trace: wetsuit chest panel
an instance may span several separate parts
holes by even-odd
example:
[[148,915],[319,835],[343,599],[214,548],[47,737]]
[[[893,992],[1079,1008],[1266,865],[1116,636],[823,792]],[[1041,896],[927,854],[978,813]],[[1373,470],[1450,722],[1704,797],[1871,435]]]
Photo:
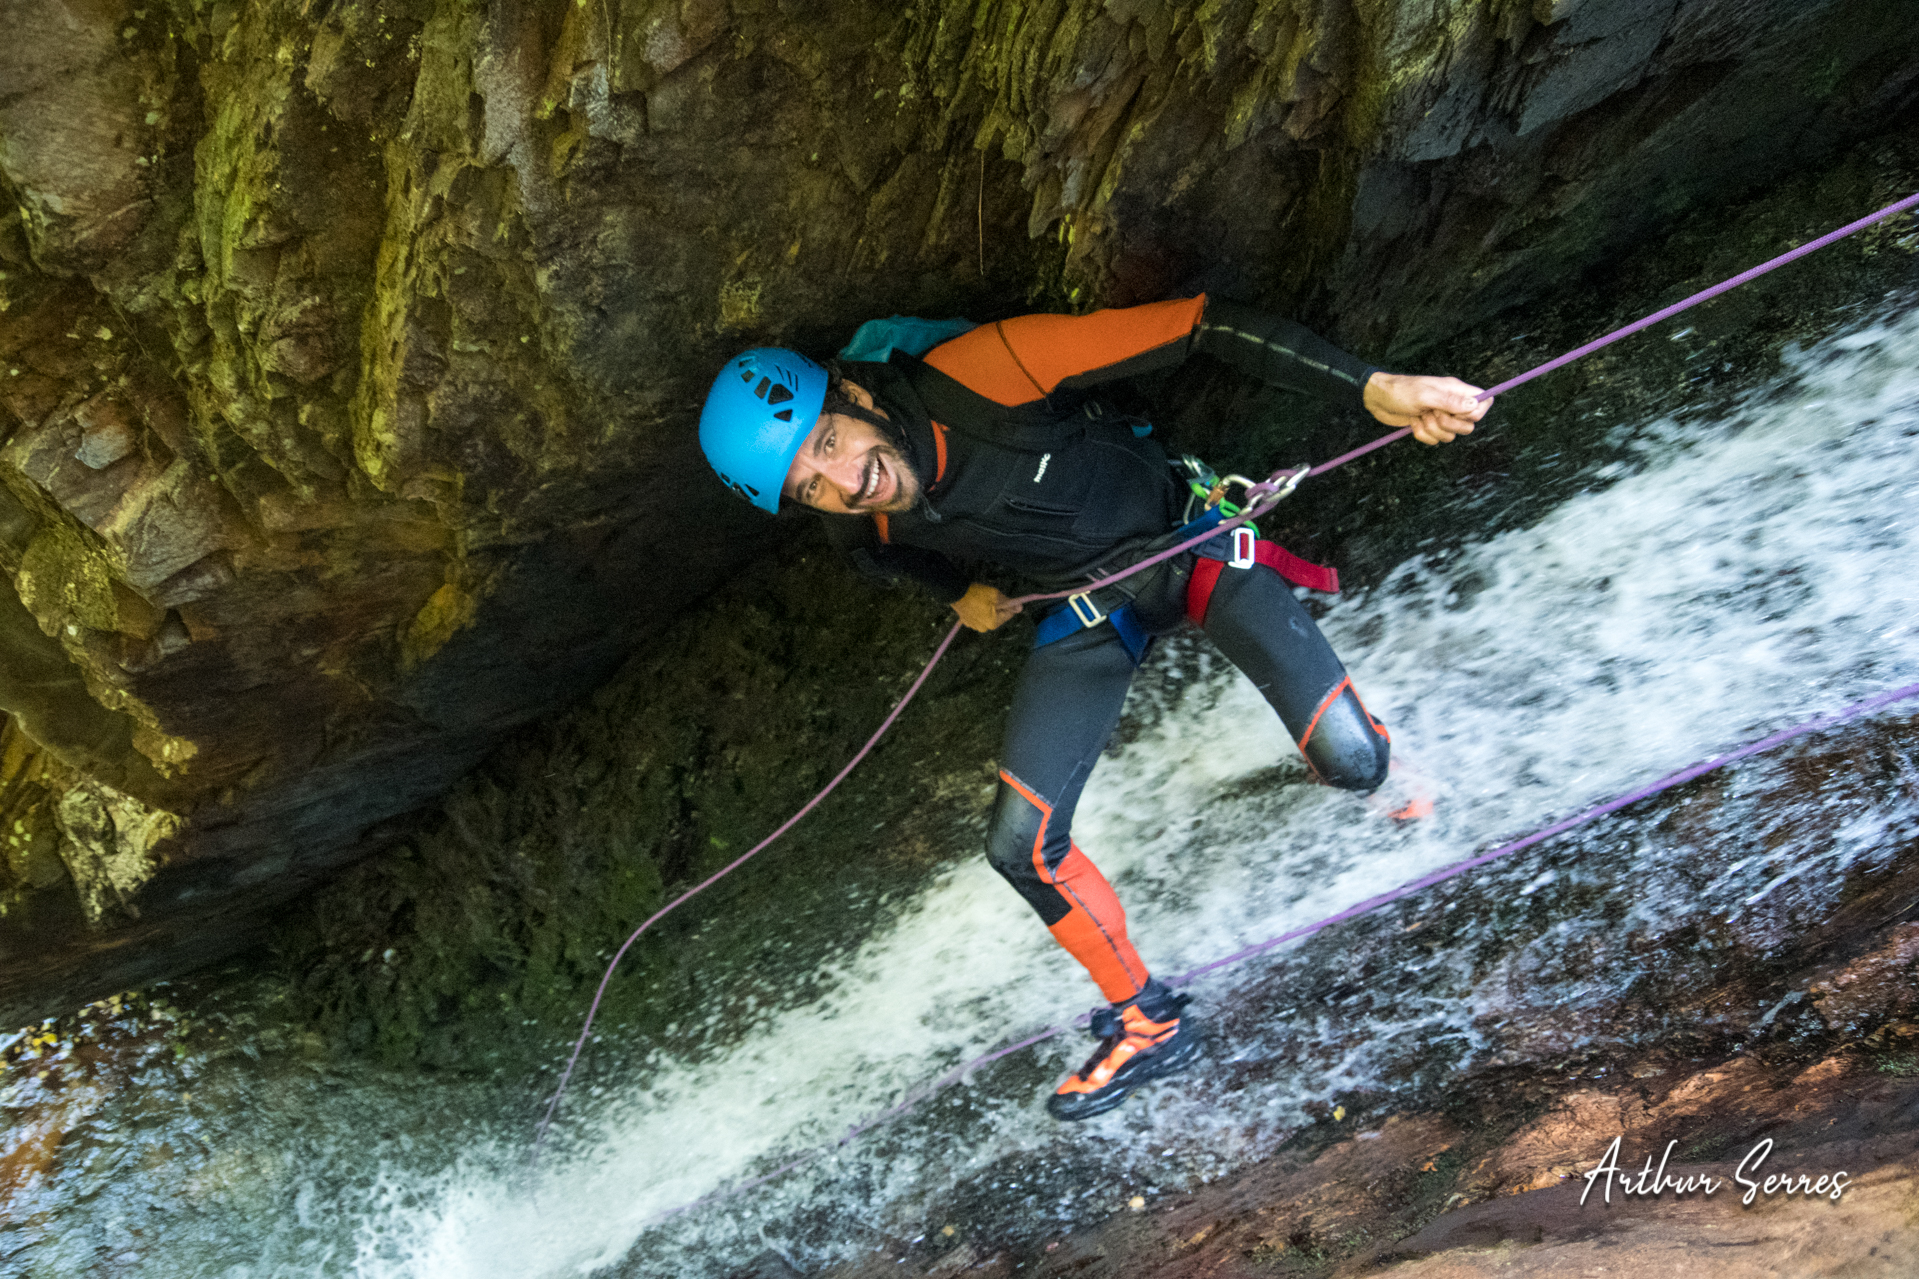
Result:
[[1128,543],[1149,540],[1173,525],[1180,496],[1157,442],[1134,435],[1130,420],[1101,414],[1083,395],[1018,406],[997,405],[935,370],[896,354],[892,363],[874,371],[891,404],[904,415],[944,425],[945,459],[937,480],[922,453],[921,476],[930,485],[920,509],[891,516],[888,537],[894,543],[940,553],[952,559],[999,566],[1048,586],[1084,582],[1086,574]]
[[1087,506],[1094,491],[1093,477],[1083,460],[1087,450],[1084,440],[1062,449],[1038,454],[1009,454],[1004,481],[997,496],[1010,509],[1034,515],[1071,520],[1076,518]]
[[1089,437],[1076,460],[1085,474],[1089,497],[1073,521],[1073,535],[1089,543],[1108,547],[1140,536],[1154,536],[1168,528],[1174,519],[1173,484],[1163,451],[1151,441],[1132,438],[1129,432],[1116,438]]
[[894,540],[964,559],[1005,567],[1042,583],[1076,581],[1125,542],[1163,533],[1171,516],[1173,484],[1156,445],[1132,438],[1129,431],[1097,426],[1056,449],[1039,453],[1003,448],[952,433],[948,477],[929,499],[937,521],[916,514],[891,521]]

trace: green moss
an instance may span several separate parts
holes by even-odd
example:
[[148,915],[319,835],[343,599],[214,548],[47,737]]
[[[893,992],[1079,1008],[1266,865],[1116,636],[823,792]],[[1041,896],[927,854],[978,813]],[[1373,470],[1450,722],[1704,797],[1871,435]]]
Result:
[[402,661],[406,669],[413,669],[439,651],[456,632],[472,623],[479,604],[478,596],[457,583],[449,582],[437,589],[404,630],[402,636]]
[[[359,867],[300,911],[281,954],[302,1017],[338,1044],[360,1043],[386,1060],[475,1068],[536,1058],[573,1030],[614,947],[656,908],[762,840],[822,787],[879,722],[930,651],[949,616],[915,594],[878,592],[823,556],[811,527],[799,544],[746,575],[673,627],[584,708],[508,747],[446,800],[444,814],[406,840],[402,848]],[[870,931],[875,900],[938,868],[930,849],[955,821],[978,819],[991,792],[989,759],[1014,670],[1016,636],[963,640],[890,738],[842,789],[758,860],[670,918],[630,952],[608,994],[602,1029],[646,1027],[656,1040],[665,1009],[727,976],[704,997],[726,1021],[749,1005],[800,997],[791,983]],[[979,759],[978,787],[951,790],[951,769],[933,759]],[[861,617],[860,643],[847,645],[846,617]]]
[[24,553],[15,579],[23,603],[48,625],[75,624],[92,630],[113,631],[120,629],[119,607],[113,588],[113,579],[104,554],[88,545],[79,532],[64,521],[52,520],[42,527]]

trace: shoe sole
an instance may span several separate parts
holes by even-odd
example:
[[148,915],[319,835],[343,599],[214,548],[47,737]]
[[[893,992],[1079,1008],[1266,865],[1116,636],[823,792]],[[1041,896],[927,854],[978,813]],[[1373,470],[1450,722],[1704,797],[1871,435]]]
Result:
[[1104,1113],[1119,1106],[1140,1086],[1184,1069],[1192,1064],[1200,1052],[1203,1043],[1197,1031],[1187,1031],[1178,1036],[1167,1050],[1141,1060],[1139,1069],[1115,1080],[1097,1094],[1054,1094],[1048,1099],[1047,1109],[1054,1118],[1067,1122],[1075,1122]]

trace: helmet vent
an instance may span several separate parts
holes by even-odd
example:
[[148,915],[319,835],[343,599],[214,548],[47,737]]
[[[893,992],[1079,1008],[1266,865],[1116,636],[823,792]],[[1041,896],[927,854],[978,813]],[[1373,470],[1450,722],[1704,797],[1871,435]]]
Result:
[[777,513],[780,493],[792,460],[805,444],[822,408],[831,379],[826,369],[797,352],[771,347],[750,349],[735,357],[715,380],[700,412],[699,443],[711,467],[735,492],[769,514]]

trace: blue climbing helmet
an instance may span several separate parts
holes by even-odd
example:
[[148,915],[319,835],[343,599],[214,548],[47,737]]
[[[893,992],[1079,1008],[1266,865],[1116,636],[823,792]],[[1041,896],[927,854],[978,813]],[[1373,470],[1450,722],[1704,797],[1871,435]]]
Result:
[[702,409],[699,432],[700,444],[710,464],[728,486],[767,512],[777,512],[783,482],[793,460],[822,411],[829,378],[823,366],[793,351],[779,348],[753,348],[742,353],[727,364],[715,380]]

